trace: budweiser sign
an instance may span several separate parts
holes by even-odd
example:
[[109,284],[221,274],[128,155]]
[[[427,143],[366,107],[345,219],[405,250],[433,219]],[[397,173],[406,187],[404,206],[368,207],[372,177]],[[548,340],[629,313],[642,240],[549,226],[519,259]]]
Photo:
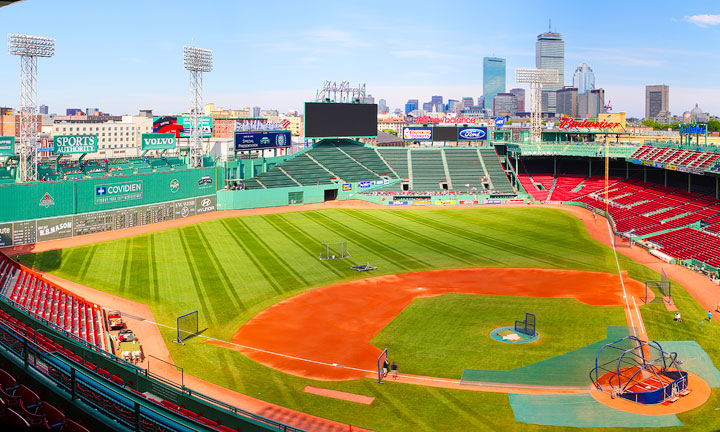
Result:
[[433,123],[436,124],[473,124],[477,123],[475,118],[452,117],[446,116],[434,118],[427,116],[421,116],[417,118],[416,123],[427,124]]
[[589,128],[606,129],[610,129],[618,127],[622,124],[618,123],[601,121],[594,121],[586,119],[581,121],[577,121],[571,117],[568,117],[560,119],[559,129],[580,128]]

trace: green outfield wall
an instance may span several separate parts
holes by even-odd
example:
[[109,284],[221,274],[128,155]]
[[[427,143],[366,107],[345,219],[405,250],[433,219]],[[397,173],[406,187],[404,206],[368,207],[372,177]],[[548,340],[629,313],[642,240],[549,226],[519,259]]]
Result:
[[217,189],[224,187],[223,169],[216,167],[158,173],[98,178],[67,181],[4,185],[0,186],[0,222],[19,221],[110,210],[144,205],[214,194]]

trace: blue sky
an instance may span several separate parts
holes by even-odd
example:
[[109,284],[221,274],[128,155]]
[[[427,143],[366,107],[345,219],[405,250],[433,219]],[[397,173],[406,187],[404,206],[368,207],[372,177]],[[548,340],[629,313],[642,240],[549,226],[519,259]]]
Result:
[[[673,1],[635,2],[608,1],[590,4],[552,1],[432,1],[276,1],[272,2],[159,0],[141,1],[29,0],[0,9],[0,28],[6,33],[24,33],[56,38],[56,56],[39,60],[39,104],[47,104],[52,112],[64,113],[66,107],[95,107],[114,114],[134,114],[140,109],[153,109],[155,113],[185,112],[189,102],[188,73],[182,69],[182,49],[185,44],[214,50],[215,69],[204,76],[205,101],[224,107],[258,106],[280,110],[301,109],[325,80],[363,82],[372,96],[386,99],[392,108],[403,106],[408,97],[428,101],[433,93],[456,99],[482,96],[482,57],[495,55],[507,59],[507,89],[514,87],[514,69],[535,66],[535,37],[547,29],[550,18],[554,30],[563,34],[566,45],[565,81],[571,85],[573,71],[580,62],[587,62],[595,72],[597,86],[605,88],[614,110],[637,116],[644,115],[644,85],[670,84],[670,110],[677,115],[699,103],[704,110],[720,115],[720,5],[711,1],[691,5]],[[0,35],[0,106],[19,106],[19,58],[7,54],[7,35]]]

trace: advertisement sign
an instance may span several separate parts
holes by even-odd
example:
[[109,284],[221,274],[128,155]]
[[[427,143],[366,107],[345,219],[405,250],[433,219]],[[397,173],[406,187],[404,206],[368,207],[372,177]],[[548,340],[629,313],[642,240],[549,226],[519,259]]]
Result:
[[476,200],[460,200],[459,204],[464,205],[478,204],[480,202]]
[[341,186],[341,191],[344,192],[349,192],[353,190],[352,184],[350,183],[343,183]]
[[389,201],[388,204],[391,205],[407,205],[409,204],[408,201]]
[[504,203],[509,204],[520,204],[524,203],[524,200],[522,199],[508,199],[504,201],[506,202]]
[[98,144],[98,139],[97,135],[59,135],[54,137],[54,141],[53,150],[55,154],[77,154],[97,152]]
[[9,246],[13,245],[12,237],[13,231],[13,223],[5,223],[0,225],[0,247]]
[[560,119],[559,127],[560,129],[579,128],[587,128],[608,129],[612,129],[621,126],[621,124],[616,122],[596,121],[585,119],[581,121],[575,121],[575,119],[571,117],[567,117]]
[[13,156],[15,152],[15,136],[0,136],[0,157],[5,156]]
[[37,230],[36,241],[43,241],[71,237],[73,232],[73,216],[65,216],[67,217],[62,217],[38,220],[37,225]]
[[669,170],[677,171],[677,166],[675,165],[666,165],[665,168]]
[[144,150],[168,149],[172,149],[176,148],[176,138],[175,134],[171,133],[165,133],[161,134],[157,133],[151,133],[147,134],[141,134],[141,149]]
[[499,117],[495,119],[494,123],[496,127],[500,128],[505,126],[506,119],[504,118],[506,117]]
[[475,118],[467,117],[459,117],[449,116],[445,115],[447,116],[437,117],[421,116],[416,119],[415,123],[426,124],[476,124],[477,120]]
[[459,141],[474,141],[487,140],[487,127],[459,127],[458,130],[458,137],[457,137]]
[[103,204],[121,202],[142,199],[143,193],[143,185],[142,181],[134,181],[132,182],[120,183],[104,185],[98,185],[95,189],[95,204]]
[[502,204],[502,201],[500,200],[484,200],[483,199],[482,204]]
[[698,124],[694,123],[688,124],[680,124],[680,134],[691,134],[706,135],[707,131],[706,124]]
[[358,188],[363,189],[371,187],[371,182],[367,181],[363,182],[361,182],[358,184]]
[[431,141],[433,137],[433,129],[429,127],[403,127],[403,140],[410,141]]
[[375,185],[384,185],[389,184],[389,180],[377,180],[372,183]]
[[[177,137],[189,137],[191,132],[191,128],[194,117],[190,116],[155,116],[153,119],[153,133],[172,133]],[[212,137],[213,119],[211,116],[199,116],[199,126],[201,130],[200,136],[204,138]]]
[[261,149],[282,148],[289,147],[291,142],[291,131],[254,131],[252,132],[235,132],[235,136],[234,140],[235,144],[235,151],[244,151]]

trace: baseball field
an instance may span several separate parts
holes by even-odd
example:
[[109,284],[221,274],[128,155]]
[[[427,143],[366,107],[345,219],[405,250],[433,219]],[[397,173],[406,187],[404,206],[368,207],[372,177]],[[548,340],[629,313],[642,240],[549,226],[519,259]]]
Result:
[[[435,209],[330,209],[218,219],[183,227],[89,245],[22,256],[23,264],[99,290],[150,306],[175,363],[190,374],[247,395],[302,412],[374,430],[546,430],[544,426],[516,422],[508,394],[428,387],[398,382],[380,385],[367,378],[338,381],[316,380],[280,371],[234,350],[205,342],[209,339],[231,342],[241,328],[263,311],[309,290],[370,277],[427,271],[477,268],[552,269],[619,274],[613,251],[590,236],[582,220],[562,210],[543,208]],[[607,326],[627,325],[623,306],[599,306],[568,298],[447,293],[414,299],[369,342],[378,350],[388,348],[391,360],[399,362],[401,373],[460,379],[464,369],[510,370],[559,355],[604,339]],[[652,340],[694,340],[706,351],[715,365],[720,365],[720,326],[713,322],[699,326],[706,313],[678,283],[673,284],[673,299],[685,318],[682,323],[672,322],[672,314],[661,303],[639,306],[647,333]],[[536,312],[541,338],[523,347],[498,344],[487,335],[493,328],[512,325],[525,312]],[[689,430],[720,430],[720,391],[714,388],[709,401],[699,408],[677,416]],[[172,343],[176,316],[198,309],[201,328],[208,329],[182,346]],[[370,406],[302,392],[307,385],[375,397]],[[619,267],[637,282],[659,278],[657,272],[618,253]],[[321,242],[346,241],[351,258],[324,261],[318,260]],[[332,364],[320,339],[307,359]],[[369,263],[378,268],[368,274],[351,270],[350,266]],[[352,295],[336,291],[333,302],[353,302]],[[535,281],[530,270],[523,283],[532,288]],[[343,333],[344,320],[338,319],[336,332]]]

